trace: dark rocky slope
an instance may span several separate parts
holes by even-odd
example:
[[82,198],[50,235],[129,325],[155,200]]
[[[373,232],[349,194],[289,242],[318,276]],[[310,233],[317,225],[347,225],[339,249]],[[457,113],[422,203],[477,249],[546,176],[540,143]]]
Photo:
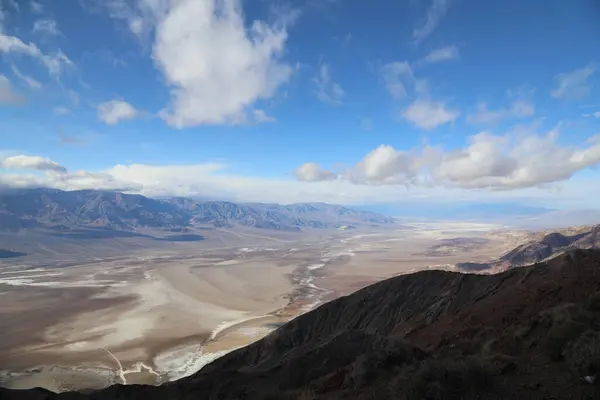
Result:
[[600,252],[595,250],[574,250],[542,264],[513,269],[498,275],[471,275],[440,271],[425,271],[386,280],[326,304],[293,320],[262,340],[224,356],[190,377],[158,387],[117,385],[97,392],[53,394],[45,391],[1,392],[3,399],[37,398],[42,399],[323,399],[583,399],[600,398],[598,386],[585,382],[600,373]]

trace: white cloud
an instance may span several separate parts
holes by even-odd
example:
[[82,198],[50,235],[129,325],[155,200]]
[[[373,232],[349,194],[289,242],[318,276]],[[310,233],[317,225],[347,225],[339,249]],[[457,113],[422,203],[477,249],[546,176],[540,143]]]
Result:
[[263,110],[261,109],[255,109],[251,111],[253,112],[252,113],[255,121],[261,123],[276,122],[276,118],[269,115]]
[[155,26],[158,19],[164,17],[172,3],[170,0],[165,1],[161,0],[98,0],[95,2],[107,10],[111,18],[124,21],[131,32],[140,39],[146,39],[148,35]]
[[412,181],[417,171],[418,164],[413,156],[407,152],[399,151],[395,150],[392,146],[382,145],[369,153],[359,162],[354,170],[350,172],[350,180],[361,183],[378,184],[400,184]]
[[56,115],[67,115],[71,113],[71,110],[65,107],[56,107],[53,109],[53,113]]
[[449,7],[450,0],[432,0],[431,6],[428,8],[426,17],[423,25],[413,30],[413,39],[417,45],[431,35],[446,14]]
[[447,107],[445,103],[441,102],[418,99],[407,107],[402,113],[403,118],[420,128],[429,130],[451,122],[458,118],[461,112]]
[[345,96],[345,92],[339,84],[332,81],[330,74],[329,67],[327,64],[322,64],[317,75],[313,80],[317,87],[316,96],[321,101],[333,105],[342,105],[342,100]]
[[593,113],[593,116],[597,118],[600,118],[600,111]]
[[294,172],[294,174],[298,180],[306,182],[313,182],[329,180],[335,179],[336,175],[330,171],[323,169],[317,164],[313,162],[308,162],[298,167]]
[[470,147],[445,154],[438,165],[436,165],[433,171],[434,176],[439,180],[448,181],[459,186],[469,186],[473,185],[477,187],[481,181],[501,178],[510,175],[518,165],[518,161],[513,158],[506,155],[504,150],[508,143],[507,137],[498,137],[485,132],[470,137]]
[[240,3],[236,0],[209,0],[205,1],[183,0],[172,2],[153,0],[144,0],[147,15],[152,15],[156,29],[153,57],[157,67],[162,73],[171,90],[171,104],[159,114],[171,125],[180,128],[205,124],[236,124],[244,121],[246,112],[256,101],[271,98],[281,85],[288,81],[292,73],[292,67],[281,61],[287,39],[286,18],[270,25],[262,21],[254,21],[246,27]]
[[386,89],[394,99],[400,99],[405,98],[408,94],[409,89],[413,87],[416,81],[409,63],[405,61],[401,62],[397,61],[385,64],[380,71]]
[[52,36],[59,36],[60,32],[57,27],[57,21],[50,19],[35,20],[32,31],[33,33],[44,34]]
[[63,68],[74,66],[73,62],[59,49],[56,54],[50,55],[44,54],[35,44],[31,42],[27,44],[22,41],[17,37],[0,34],[0,52],[5,53],[15,53],[27,55],[37,59],[45,65],[51,75],[56,76],[60,74]]
[[[417,187],[436,187],[469,189],[510,190],[539,187],[570,179],[576,172],[600,164],[600,134],[588,139],[585,145],[577,147],[563,147],[557,143],[558,131],[554,130],[544,135],[531,132],[520,132],[515,134],[499,135],[484,132],[471,136],[467,147],[450,151],[429,147],[407,151],[397,150],[390,146],[382,145],[369,153],[355,165],[336,177],[354,184],[384,185],[411,185]],[[312,180],[318,182],[319,175],[315,173]]]
[[458,47],[453,45],[437,49],[432,51],[419,62],[425,64],[429,64],[452,60],[459,58],[459,54]]
[[600,135],[589,139],[587,145],[579,148],[571,147],[561,147],[556,142],[558,135],[558,131],[552,131],[545,135],[530,135],[519,138],[499,137],[488,134],[480,134],[472,137],[470,146],[462,152],[449,154],[433,173],[439,178],[448,180],[450,184],[466,188],[514,189],[552,183],[568,179],[576,172],[588,167],[596,165],[600,162]]
[[37,156],[16,155],[4,158],[0,163],[0,166],[5,169],[29,170],[52,171],[62,173],[68,172],[65,168],[56,162],[48,158]]
[[384,65],[380,70],[386,89],[394,99],[399,100],[408,97],[409,95],[415,99],[401,113],[402,117],[411,123],[423,129],[431,129],[453,121],[460,115],[459,111],[447,107],[444,102],[431,100],[428,82],[424,79],[417,79],[409,63],[405,61],[396,61]]
[[[27,187],[36,186],[53,187],[66,190],[83,189],[119,189],[151,196],[207,196],[243,202],[269,202],[286,203],[315,201],[343,204],[361,204],[418,202],[418,204],[457,201],[499,201],[516,199],[530,204],[534,201],[543,201],[547,204],[565,204],[571,207],[584,206],[596,208],[600,189],[593,179],[584,181],[580,178],[562,182],[587,166],[597,165],[600,160],[600,137],[591,138],[586,145],[575,147],[562,147],[558,145],[556,131],[542,136],[530,131],[529,135],[493,135],[486,133],[473,136],[465,148],[449,151],[428,147],[406,151],[395,149],[390,146],[380,146],[368,154],[354,166],[338,174],[322,169],[316,164],[303,168],[300,176],[309,182],[286,179],[246,176],[231,172],[226,164],[206,163],[182,165],[148,165],[140,164],[118,165],[102,171],[89,171],[65,172],[51,160],[39,158],[50,162],[43,174],[22,172],[0,174],[0,185]],[[555,182],[561,182],[559,191],[553,190]],[[31,161],[28,165],[43,165]]]
[[0,74],[0,104],[19,104],[24,101],[24,97],[13,90],[11,83],[6,76]]
[[116,125],[119,121],[133,119],[139,116],[141,113],[130,104],[124,101],[118,100],[113,100],[111,101],[105,102],[98,105],[97,110],[99,120],[109,125]]
[[595,72],[595,68],[591,63],[585,67],[573,71],[568,73],[564,73],[560,74],[555,77],[556,87],[551,93],[552,97],[570,100],[578,99],[582,99],[588,96],[590,91],[591,86],[589,82],[587,82],[588,78]]
[[31,2],[30,0],[30,10],[34,13],[39,14],[43,12],[43,5],[40,3],[32,0]]
[[24,74],[13,64],[11,67],[14,74],[17,77],[27,84],[30,88],[35,89],[40,89],[43,85],[38,81],[34,79],[29,76]]
[[483,103],[478,104],[476,112],[468,114],[467,119],[467,123],[478,124],[485,124],[494,125],[506,119],[513,118],[521,118],[533,116],[535,113],[535,107],[531,102],[524,100],[518,100],[513,102],[509,108],[502,108],[495,110],[490,110],[487,108],[487,104]]

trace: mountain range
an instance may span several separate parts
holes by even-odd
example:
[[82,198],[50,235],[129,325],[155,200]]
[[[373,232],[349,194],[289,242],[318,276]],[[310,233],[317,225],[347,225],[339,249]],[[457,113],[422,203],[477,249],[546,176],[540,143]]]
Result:
[[198,227],[232,228],[238,226],[285,231],[300,231],[304,229],[341,228],[349,228],[359,226],[389,225],[394,223],[394,219],[377,213],[355,210],[341,206],[317,203],[283,205],[271,204],[239,204],[222,201],[198,201],[188,198],[153,199],[137,194],[128,194],[111,191],[84,190],[78,191],[64,191],[53,189],[24,189],[0,192],[0,230],[13,231],[30,228],[49,228],[61,230],[76,228],[102,228],[121,231],[135,231],[140,228],[148,228],[179,232]]
[[600,250],[571,250],[546,262],[493,275],[481,275],[429,270],[391,278],[325,304],[292,320],[261,340],[218,359],[191,376],[156,387],[139,385],[115,385],[99,391],[55,394],[42,389],[22,391],[0,390],[0,397],[7,400],[36,399],[44,400],[165,399],[255,399],[259,400],[366,399],[598,399],[599,390],[596,384],[600,373]]

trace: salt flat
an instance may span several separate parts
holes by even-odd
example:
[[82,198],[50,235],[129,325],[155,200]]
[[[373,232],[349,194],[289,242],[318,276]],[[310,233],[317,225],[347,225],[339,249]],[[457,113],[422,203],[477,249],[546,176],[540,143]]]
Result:
[[[125,239],[120,239],[122,250],[111,253],[111,257],[100,257],[98,249],[83,253],[49,256],[46,248],[43,257],[34,255],[12,264],[4,261],[0,268],[0,329],[8,340],[0,345],[1,370],[0,384],[10,387],[42,386],[54,390],[105,386],[111,383],[159,383],[191,374],[218,356],[259,339],[286,321],[317,306],[323,302],[351,292],[368,284],[396,275],[429,268],[451,269],[456,262],[484,261],[502,254],[523,239],[522,235],[498,232],[499,226],[485,224],[416,222],[408,228],[309,232],[296,237],[290,234],[276,235],[261,231],[219,232],[213,243],[177,243],[166,247],[150,248],[140,245],[128,246]],[[457,237],[486,238],[481,245],[468,251],[445,245],[443,255],[433,256],[426,251],[442,240]]]

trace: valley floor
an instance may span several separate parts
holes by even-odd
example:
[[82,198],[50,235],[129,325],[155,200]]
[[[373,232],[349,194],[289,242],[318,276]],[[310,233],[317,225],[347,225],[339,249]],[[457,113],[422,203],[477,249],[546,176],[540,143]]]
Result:
[[[452,270],[457,262],[490,260],[516,246],[527,237],[527,233],[505,231],[494,225],[458,223],[413,223],[399,230],[339,231],[300,236],[271,234],[261,231],[220,232],[200,243],[179,243],[159,248],[145,247],[137,238],[134,246],[125,246],[127,238],[120,241],[121,248],[132,249],[109,253],[110,243],[104,240],[99,251],[96,247],[98,240],[87,243],[77,257],[62,258],[60,250],[54,254],[0,262],[0,330],[4,334],[0,346],[0,386],[15,388],[43,387],[54,391],[104,387],[114,383],[160,383],[187,376],[223,354],[262,338],[283,323],[323,303],[385,278],[429,268]],[[456,243],[444,240],[466,238]]]

